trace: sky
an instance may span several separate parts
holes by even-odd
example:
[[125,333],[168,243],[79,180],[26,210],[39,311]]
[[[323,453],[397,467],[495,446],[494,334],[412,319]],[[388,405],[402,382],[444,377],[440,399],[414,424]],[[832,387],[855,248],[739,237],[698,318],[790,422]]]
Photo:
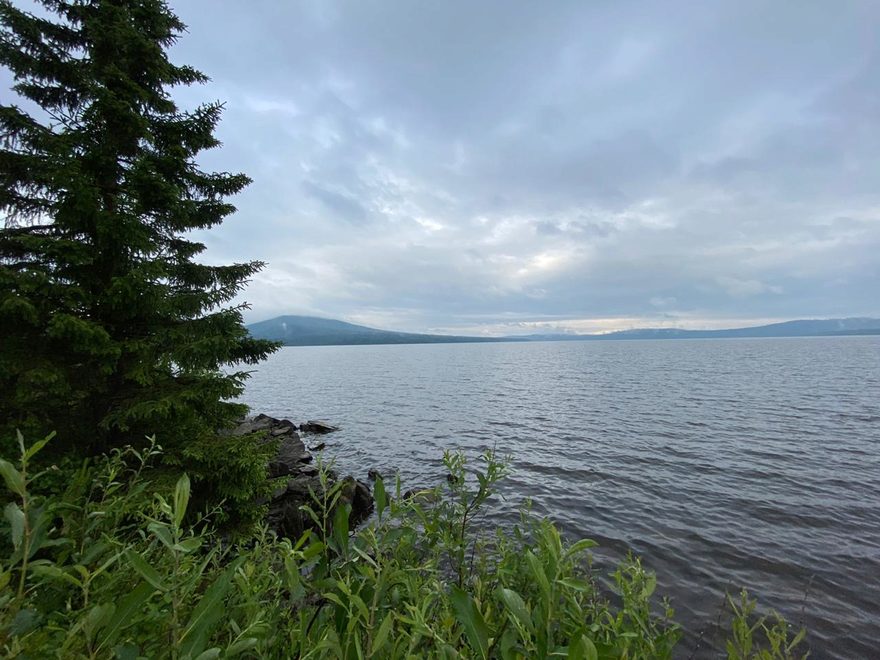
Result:
[[312,314],[397,330],[462,333],[597,332],[637,327],[716,328],[799,318],[880,315],[880,1],[716,1],[384,1],[170,0],[190,30],[171,51],[174,61],[194,65],[212,78],[211,83],[175,92],[183,106],[220,98],[227,105],[218,135],[224,146],[201,157],[205,168],[246,172],[255,182],[233,201],[240,209],[222,225],[203,235],[209,262],[258,260],[268,264],[243,293],[249,323],[282,314]]

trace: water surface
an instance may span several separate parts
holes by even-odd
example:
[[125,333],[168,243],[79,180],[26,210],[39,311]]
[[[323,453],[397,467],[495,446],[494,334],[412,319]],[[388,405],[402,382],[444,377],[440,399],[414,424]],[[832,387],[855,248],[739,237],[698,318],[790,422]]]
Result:
[[492,445],[513,457],[513,475],[505,482],[499,516],[512,515],[522,498],[532,497],[535,511],[555,519],[570,537],[589,537],[601,542],[600,566],[633,548],[658,575],[659,590],[669,596],[689,635],[682,647],[682,656],[715,657],[718,640],[714,629],[725,590],[746,586],[766,604],[809,628],[813,657],[877,658],[880,638],[880,337],[571,342],[284,348],[257,369],[243,398],[256,411],[294,420],[325,419],[343,428],[325,439],[340,468],[364,478],[369,468],[399,470],[407,485],[435,485],[444,477],[440,460],[444,449],[461,448],[473,456]]

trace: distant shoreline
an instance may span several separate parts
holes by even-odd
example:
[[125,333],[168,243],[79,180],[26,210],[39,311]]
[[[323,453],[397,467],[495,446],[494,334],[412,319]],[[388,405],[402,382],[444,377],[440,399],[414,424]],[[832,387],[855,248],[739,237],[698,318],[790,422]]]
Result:
[[880,318],[804,319],[751,327],[711,330],[690,330],[678,328],[648,328],[616,331],[604,334],[576,334],[554,333],[491,337],[444,335],[388,331],[326,318],[305,316],[287,315],[252,324],[246,327],[254,338],[276,341],[286,346],[427,344],[524,342],[547,341],[599,341],[657,339],[734,338],[783,337],[813,337],[855,335],[880,335]]
[[703,336],[647,337],[625,336],[606,337],[594,335],[586,335],[574,337],[540,339],[536,338],[521,338],[511,337],[489,338],[457,338],[447,341],[411,341],[389,342],[382,341],[368,342],[310,343],[283,343],[281,347],[362,346],[428,345],[477,344],[516,343],[521,344],[609,341],[614,342],[641,341],[723,340],[734,339],[794,339],[880,336],[880,329],[864,331],[835,332],[807,335],[740,336]]

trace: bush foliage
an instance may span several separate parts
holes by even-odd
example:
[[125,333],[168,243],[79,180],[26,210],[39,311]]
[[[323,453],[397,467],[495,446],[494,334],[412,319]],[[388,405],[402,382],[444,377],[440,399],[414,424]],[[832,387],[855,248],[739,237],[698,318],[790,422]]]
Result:
[[[0,468],[12,501],[5,507],[5,548],[0,574],[0,648],[6,657],[39,658],[371,658],[670,658],[681,633],[668,605],[654,600],[655,577],[635,558],[626,559],[613,574],[611,594],[595,576],[590,563],[591,540],[566,543],[553,524],[523,515],[521,524],[488,534],[478,515],[507,466],[488,452],[482,468],[471,475],[462,454],[448,454],[445,459],[452,478],[449,488],[402,494],[399,479],[390,491],[379,478],[374,489],[377,516],[358,532],[348,529],[348,506],[332,486],[306,510],[316,526],[297,540],[280,539],[264,531],[236,546],[223,541],[212,523],[215,512],[192,511],[189,477],[181,476],[169,492],[148,497],[151,468],[159,450],[153,445],[143,453],[127,447],[77,471],[62,496],[33,496],[33,486],[47,474],[30,474],[29,467],[45,440],[26,448],[20,437],[21,455],[17,466],[2,460]],[[784,621],[754,620],[752,603],[745,595],[735,614],[728,658],[792,659],[803,632],[791,639]]]

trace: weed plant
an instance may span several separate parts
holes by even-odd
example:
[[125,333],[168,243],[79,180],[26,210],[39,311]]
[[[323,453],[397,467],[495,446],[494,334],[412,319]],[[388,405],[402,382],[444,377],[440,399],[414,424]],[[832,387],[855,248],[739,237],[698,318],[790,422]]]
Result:
[[[199,660],[215,658],[670,658],[682,633],[667,602],[655,600],[656,578],[634,557],[627,558],[612,575],[613,594],[608,594],[593,575],[589,553],[594,541],[566,542],[552,523],[524,514],[520,525],[492,530],[474,520],[507,471],[507,463],[489,451],[472,473],[463,454],[447,453],[444,458],[450,477],[448,487],[403,494],[398,479],[389,490],[381,478],[374,485],[376,516],[358,531],[349,529],[349,506],[322,469],[323,490],[304,508],[314,527],[295,540],[278,538],[263,528],[248,540],[232,543],[218,529],[219,512],[200,513],[191,510],[189,477],[181,475],[170,492],[151,494],[150,469],[161,450],[154,442],[144,451],[121,449],[68,475],[64,492],[42,496],[34,485],[54,474],[53,468],[32,474],[34,458],[51,437],[27,447],[19,434],[20,456],[16,464],[0,460],[0,469],[11,498],[4,510],[4,547],[0,547],[0,654],[21,658],[165,658]],[[732,634],[725,651],[732,660],[794,658],[804,633],[792,637],[784,620],[756,618],[754,602],[745,593],[733,609]]]

